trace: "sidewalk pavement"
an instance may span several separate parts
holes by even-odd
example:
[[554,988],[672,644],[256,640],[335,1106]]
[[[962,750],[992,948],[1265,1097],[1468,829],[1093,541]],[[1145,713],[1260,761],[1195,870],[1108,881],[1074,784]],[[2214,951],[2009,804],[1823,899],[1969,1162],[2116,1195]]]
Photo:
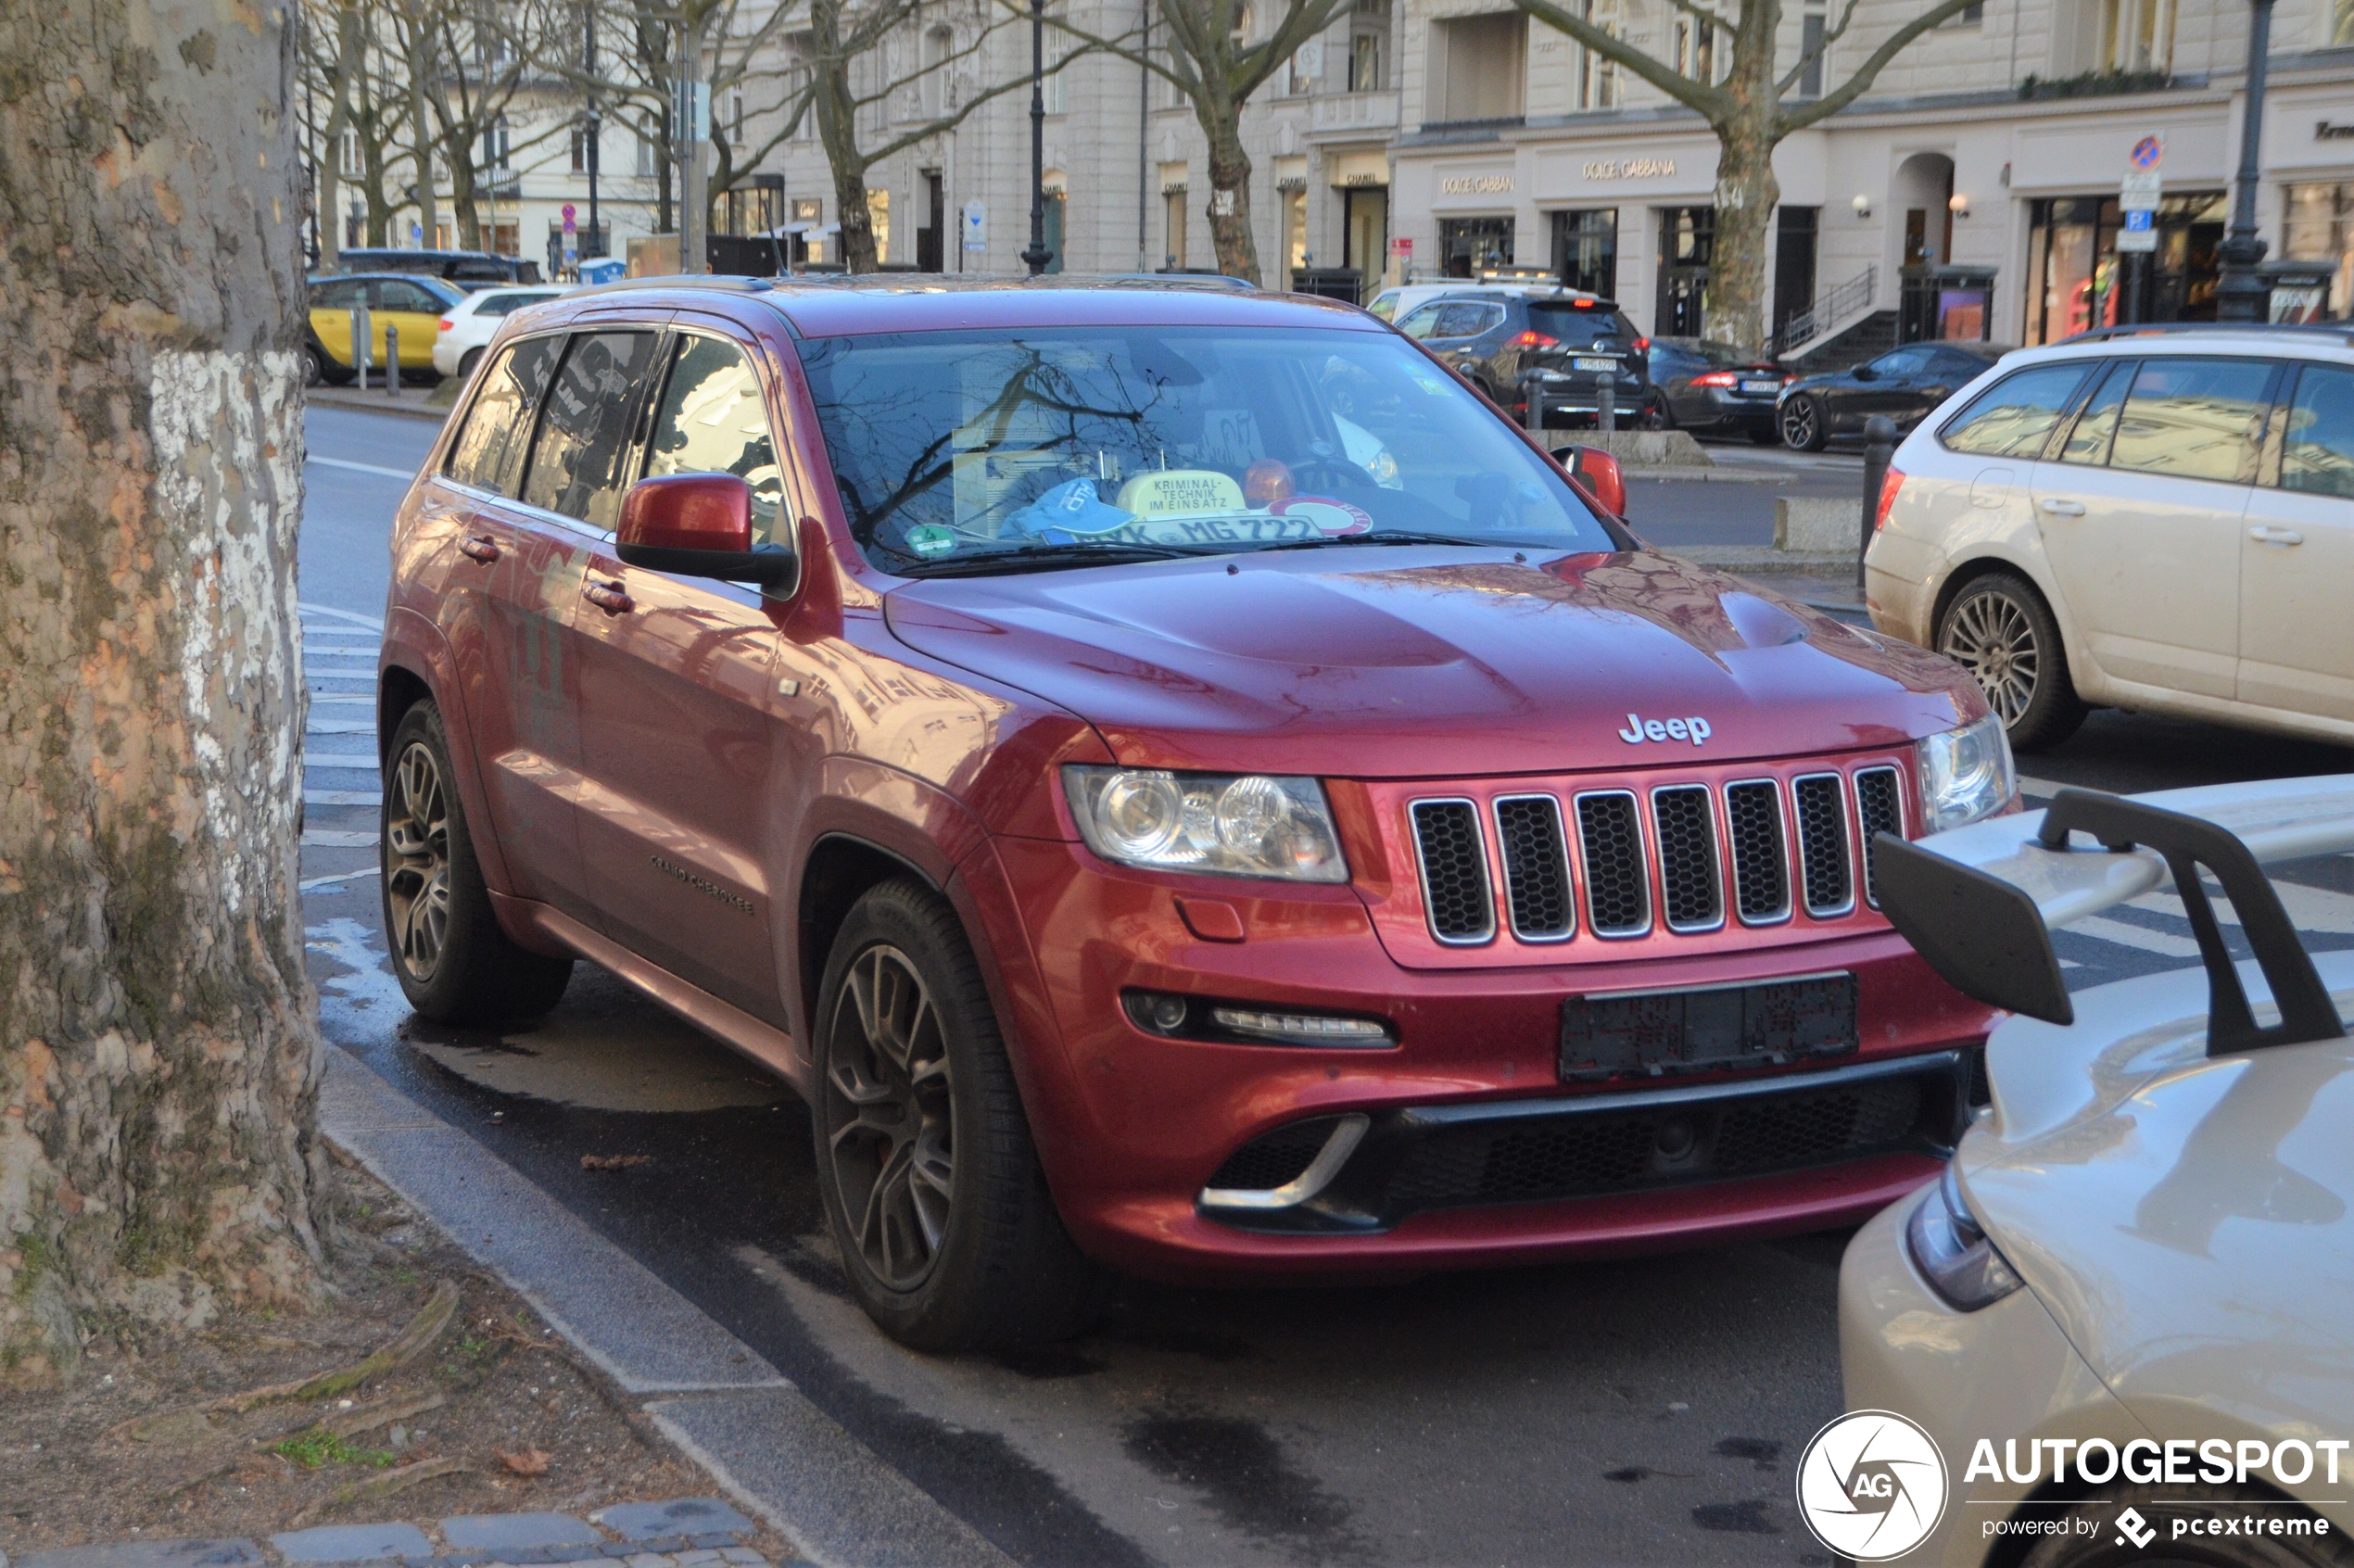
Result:
[[[277,1534],[264,1542],[248,1539],[132,1541],[29,1553],[17,1559],[13,1568],[329,1568],[367,1563],[373,1568],[488,1568],[584,1562],[617,1562],[628,1568],[769,1568],[769,1558],[741,1543],[756,1531],[753,1522],[720,1498],[691,1498],[615,1505],[584,1518],[554,1512],[445,1518],[428,1528],[399,1522],[319,1527]],[[6,1555],[0,1552],[0,1568],[11,1568]]]
[[310,406],[432,421],[436,424],[445,422],[453,406],[449,401],[428,401],[437,394],[447,393],[454,399],[454,383],[445,381],[440,387],[404,385],[399,398],[394,398],[372,379],[371,388],[364,392],[354,386],[318,386],[306,388],[306,398]]

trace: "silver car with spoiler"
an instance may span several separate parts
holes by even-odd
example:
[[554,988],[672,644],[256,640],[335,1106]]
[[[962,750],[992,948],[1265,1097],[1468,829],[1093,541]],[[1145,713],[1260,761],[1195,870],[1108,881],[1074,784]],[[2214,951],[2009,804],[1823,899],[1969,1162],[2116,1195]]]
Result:
[[[1938,1529],[1904,1562],[2053,1568],[2125,1562],[2354,1564],[2354,1056],[2343,1020],[2354,1000],[2354,952],[2308,953],[2263,866],[2354,850],[2354,775],[2114,797],[2065,790],[2047,806],[1906,843],[1882,836],[1873,845],[1875,881],[1892,921],[1945,979],[1971,996],[2013,1011],[1987,1045],[1992,1106],[1964,1138],[1945,1177],[1867,1223],[1847,1249],[1841,1291],[1842,1369],[1850,1409],[1900,1412],[1931,1434],[1949,1473]],[[2198,942],[2201,967],[2067,993],[2051,930],[2170,885]]]

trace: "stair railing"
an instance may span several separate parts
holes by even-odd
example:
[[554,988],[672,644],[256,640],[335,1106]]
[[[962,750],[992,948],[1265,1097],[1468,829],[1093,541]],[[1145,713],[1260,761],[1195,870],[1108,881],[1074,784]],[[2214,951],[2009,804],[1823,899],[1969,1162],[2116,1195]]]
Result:
[[1817,294],[1805,309],[1791,315],[1775,337],[1774,351],[1782,356],[1848,319],[1870,309],[1876,296],[1877,264],[1868,264],[1861,272],[1829,290]]

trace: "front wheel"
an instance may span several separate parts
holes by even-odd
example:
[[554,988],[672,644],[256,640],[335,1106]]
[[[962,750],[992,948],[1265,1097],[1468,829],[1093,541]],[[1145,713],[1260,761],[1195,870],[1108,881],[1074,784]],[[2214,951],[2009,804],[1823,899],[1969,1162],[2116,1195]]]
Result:
[[815,1025],[817,1084],[811,1109],[823,1201],[846,1276],[863,1309],[892,1338],[918,1350],[950,1352],[1067,1339],[1092,1321],[1102,1296],[1103,1275],[1069,1241],[1044,1181],[980,968],[953,911],[932,891],[906,878],[881,883],[859,898],[836,937],[821,985]]
[[2039,593],[2022,578],[1998,572],[1970,582],[1956,595],[1939,620],[1936,649],[1970,670],[1993,712],[2002,719],[2015,751],[2039,751],[2064,741],[2082,724],[2087,710],[2075,694],[2057,624]]
[[1812,398],[1800,397],[1791,399],[1780,411],[1778,421],[1781,440],[1791,449],[1809,452],[1821,450],[1828,442],[1827,421],[1821,409]]

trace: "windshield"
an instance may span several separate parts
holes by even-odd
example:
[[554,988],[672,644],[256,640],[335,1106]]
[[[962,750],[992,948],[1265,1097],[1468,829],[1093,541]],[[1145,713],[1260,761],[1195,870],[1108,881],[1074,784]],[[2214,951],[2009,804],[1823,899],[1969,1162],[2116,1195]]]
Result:
[[1007,569],[1291,546],[1436,540],[1569,552],[1619,549],[1559,472],[1429,360],[1389,334],[1330,330],[1091,327],[1019,332],[930,333],[833,338],[803,346],[808,382],[853,536],[879,567],[901,574]]

